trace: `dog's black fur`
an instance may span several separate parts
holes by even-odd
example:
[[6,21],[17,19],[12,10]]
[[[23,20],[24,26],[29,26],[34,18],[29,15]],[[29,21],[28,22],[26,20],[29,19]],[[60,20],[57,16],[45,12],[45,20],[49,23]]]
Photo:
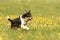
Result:
[[13,20],[9,19],[8,19],[11,23],[11,28],[15,28],[15,27],[19,28],[21,24],[21,22],[20,17]]
[[[18,18],[11,20],[9,17],[8,19],[11,23],[11,28],[15,28],[13,29],[17,28],[20,28],[21,24],[21,22],[20,15]],[[32,17],[30,11],[22,14],[22,18],[26,19],[24,18],[26,17]],[[30,18],[30,20],[31,20],[31,19]]]

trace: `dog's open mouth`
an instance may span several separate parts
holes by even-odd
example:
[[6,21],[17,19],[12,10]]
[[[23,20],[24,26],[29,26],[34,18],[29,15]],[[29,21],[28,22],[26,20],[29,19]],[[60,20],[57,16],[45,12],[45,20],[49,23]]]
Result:
[[31,21],[33,18],[28,19]]

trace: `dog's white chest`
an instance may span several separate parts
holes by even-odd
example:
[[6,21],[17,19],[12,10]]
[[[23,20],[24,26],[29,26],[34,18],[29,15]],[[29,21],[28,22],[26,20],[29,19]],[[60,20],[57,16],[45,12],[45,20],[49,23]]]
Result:
[[25,22],[23,18],[20,17],[21,21],[21,28],[29,30],[30,28],[27,27],[27,22]]

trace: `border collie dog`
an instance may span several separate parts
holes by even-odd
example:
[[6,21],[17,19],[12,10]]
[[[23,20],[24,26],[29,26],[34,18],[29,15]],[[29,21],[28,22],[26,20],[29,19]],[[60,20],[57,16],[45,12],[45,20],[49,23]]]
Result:
[[32,16],[29,9],[29,11],[24,10],[26,11],[22,14],[22,15],[15,19],[11,20],[9,16],[7,17],[10,22],[11,22],[11,28],[15,28],[13,29],[17,28],[20,28],[28,30],[31,28],[27,27],[27,22],[31,20],[32,18]]

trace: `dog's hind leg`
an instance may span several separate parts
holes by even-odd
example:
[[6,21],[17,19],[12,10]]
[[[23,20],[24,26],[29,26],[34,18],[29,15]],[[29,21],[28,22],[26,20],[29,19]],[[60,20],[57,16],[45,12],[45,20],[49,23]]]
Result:
[[11,23],[11,28],[13,28],[13,25]]
[[16,25],[12,24],[11,23],[11,28],[16,29],[18,28]]

